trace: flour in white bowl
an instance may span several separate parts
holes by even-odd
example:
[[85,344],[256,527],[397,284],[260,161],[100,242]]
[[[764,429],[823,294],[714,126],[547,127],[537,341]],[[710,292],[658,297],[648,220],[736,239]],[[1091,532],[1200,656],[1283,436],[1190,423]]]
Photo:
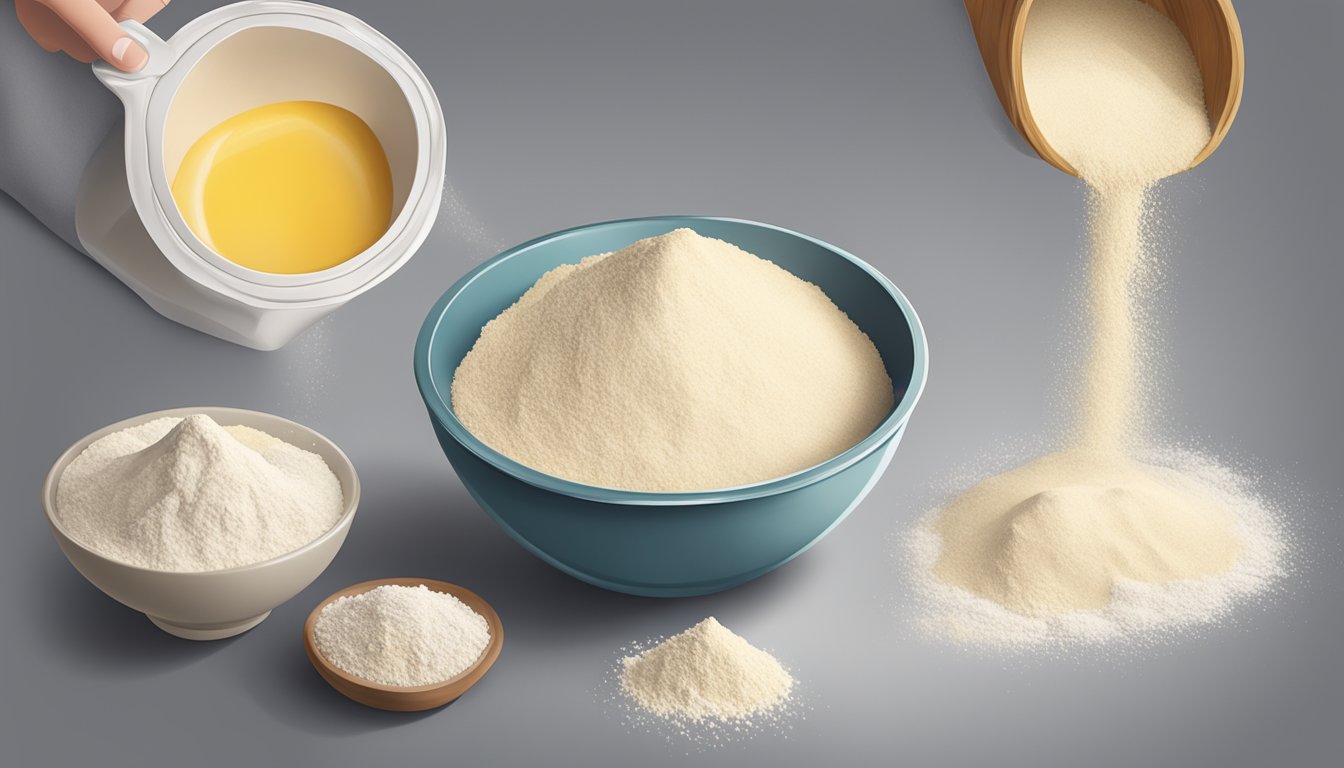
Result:
[[262,562],[298,549],[332,528],[343,514],[344,500],[338,479],[321,457],[260,431],[242,426],[221,426],[204,414],[183,418],[165,417],[119,431],[93,442],[63,470],[57,488],[55,516],[64,531],[78,543],[109,558],[139,567],[174,572],[212,571]]

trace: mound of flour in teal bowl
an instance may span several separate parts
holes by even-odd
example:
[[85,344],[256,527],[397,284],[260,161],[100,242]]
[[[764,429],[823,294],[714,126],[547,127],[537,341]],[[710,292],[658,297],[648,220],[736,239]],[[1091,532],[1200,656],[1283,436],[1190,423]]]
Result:
[[[416,376],[442,446],[469,491],[511,535],[551,564],[594,584],[636,594],[683,595],[721,590],[763,574],[806,549],[855,507],[888,464],[925,379],[927,356],[921,327],[904,297],[875,270],[831,245],[768,225],[726,219],[667,217],[593,225],[552,235],[503,253],[466,276],[438,302],[421,331],[416,353]],[[667,258],[714,259],[689,269]],[[635,259],[618,252],[646,238]],[[511,343],[488,348],[492,335]]]
[[474,436],[502,454],[542,472],[589,485],[640,491],[679,492],[742,486],[788,475],[831,458],[858,442],[883,420],[893,405],[892,384],[874,344],[819,288],[729,243],[682,228],[548,271],[519,301],[488,323],[454,374],[451,393],[453,411]]

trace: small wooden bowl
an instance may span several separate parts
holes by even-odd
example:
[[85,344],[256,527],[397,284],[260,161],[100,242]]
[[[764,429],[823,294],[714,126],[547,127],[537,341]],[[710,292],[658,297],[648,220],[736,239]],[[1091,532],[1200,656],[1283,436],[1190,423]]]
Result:
[[[370,707],[391,711],[410,712],[438,708],[456,700],[483,677],[499,656],[503,643],[503,627],[497,612],[479,595],[458,585],[430,579],[406,578],[390,578],[363,582],[343,589],[329,596],[316,606],[306,620],[303,631],[305,651],[317,672],[336,690],[350,699]],[[451,594],[485,618],[489,626],[490,642],[476,663],[455,677],[439,683],[412,687],[390,686],[360,678],[336,667],[321,654],[314,639],[314,630],[319,614],[330,603],[342,597],[362,593],[383,585],[417,586],[422,585],[436,592]]]

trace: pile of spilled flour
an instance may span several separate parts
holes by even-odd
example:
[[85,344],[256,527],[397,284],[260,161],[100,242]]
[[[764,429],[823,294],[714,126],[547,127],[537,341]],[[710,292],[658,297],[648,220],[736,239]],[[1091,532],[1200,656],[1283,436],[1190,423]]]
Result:
[[55,516],[64,531],[79,544],[114,560],[149,569],[182,572],[212,571],[262,562],[296,550],[330,530],[341,517],[345,502],[338,479],[320,456],[247,426],[221,426],[205,414],[195,414],[185,418],[165,417],[119,431],[94,441],[63,470],[57,486]]
[[1266,589],[1281,574],[1284,538],[1273,515],[1257,502],[1246,480],[1197,456],[1146,449],[1143,411],[1147,352],[1141,279],[1148,260],[1152,185],[1186,168],[1211,139],[1199,72],[1188,45],[1173,22],[1137,0],[1036,0],[1028,16],[1022,52],[1026,98],[1042,134],[1087,183],[1091,262],[1086,293],[1090,343],[1077,396],[1075,428],[1068,448],[979,483],[928,518],[908,542],[934,630],[967,642],[1010,645],[1148,638],[1220,619],[1237,603]]
[[622,658],[618,672],[620,689],[639,710],[673,726],[689,737],[726,731],[747,732],[783,718],[789,710],[796,680],[771,654],[756,647],[709,617],[692,627],[638,653]]
[[453,595],[432,590],[422,584],[413,586],[384,584],[362,593],[340,597],[323,608],[314,624],[314,641],[322,656],[334,666],[352,675],[384,685],[406,687],[429,685],[450,680],[473,666],[489,645],[491,637],[487,620]]
[[816,286],[726,242],[681,229],[549,271],[512,306],[486,325],[454,374],[451,400],[455,413],[472,434],[502,454],[550,475],[598,486],[659,492],[704,490],[756,483],[796,472],[836,456],[862,440],[886,418],[894,402],[893,384],[872,341]]

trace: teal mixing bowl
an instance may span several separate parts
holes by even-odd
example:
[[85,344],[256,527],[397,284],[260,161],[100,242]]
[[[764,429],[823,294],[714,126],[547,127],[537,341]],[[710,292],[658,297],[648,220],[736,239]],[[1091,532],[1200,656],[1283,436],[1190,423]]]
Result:
[[[551,234],[506,251],[469,272],[443,295],[426,318],[417,340],[414,364],[417,382],[442,449],[472,497],[511,536],[538,557],[566,573],[600,587],[630,594],[673,597],[706,594],[736,586],[773,570],[808,549],[850,513],[874,485],[890,461],[927,377],[927,350],[923,328],[906,298],[879,272],[843,250],[807,236],[770,225],[734,219],[682,216],[641,218],[588,225]],[[870,435],[844,453],[797,473],[748,486],[684,493],[638,492],[585,485],[542,473],[509,459],[476,439],[455,416],[450,396],[453,374],[486,323],[517,300],[547,270],[595,254],[618,250],[639,239],[660,235],[682,226],[730,242],[819,286],[876,344],[896,389],[894,409]]]

